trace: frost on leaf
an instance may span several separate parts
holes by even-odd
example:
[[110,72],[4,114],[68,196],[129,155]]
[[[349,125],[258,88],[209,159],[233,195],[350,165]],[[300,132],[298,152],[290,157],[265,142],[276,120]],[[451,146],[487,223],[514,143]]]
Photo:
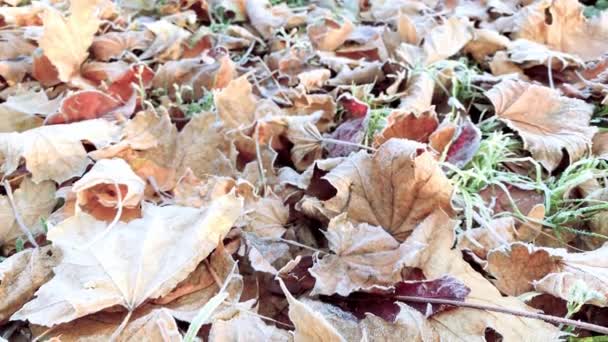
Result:
[[97,18],[97,0],[81,0],[79,1],[71,1],[70,11],[71,13],[68,18],[64,17],[59,11],[49,6],[44,12],[42,19],[44,24],[44,32],[39,41],[39,45],[58,72],[59,79],[65,82],[70,81],[73,77],[78,76],[80,69],[80,65],[84,62],[88,55],[88,50],[92,43],[94,35],[97,31],[101,21]]
[[497,116],[520,134],[528,151],[549,171],[553,171],[559,164],[563,157],[563,148],[567,151],[571,163],[583,157],[591,149],[591,141],[597,129],[589,125],[590,120],[593,113],[593,107],[583,101],[562,96],[556,91],[550,88],[517,80],[508,80],[500,83],[486,93],[495,108]]
[[35,298],[13,315],[12,320],[26,320],[36,324],[50,326],[71,321],[77,318],[117,305],[132,311],[149,298],[158,298],[168,293],[191,272],[195,269],[199,262],[208,256],[230,229],[241,213],[242,203],[234,194],[228,194],[211,203],[208,207],[200,209],[175,206],[160,207],[153,205],[144,206],[143,218],[126,223],[119,222],[108,232],[106,223],[81,212],[49,230],[48,239],[62,251],[63,260],[55,269],[55,277],[39,289]]
[[43,126],[20,133],[0,133],[0,155],[4,160],[1,171],[8,175],[18,168],[21,158],[25,159],[25,166],[32,174],[32,180],[36,183],[46,180],[53,180],[60,183],[76,176],[81,176],[90,162],[82,142],[86,141],[99,148],[104,147],[119,139],[120,129],[119,127],[107,121],[98,119],[80,122],[68,125]]
[[430,152],[425,152],[425,146],[419,143],[400,139],[392,139],[385,143],[372,156],[363,151],[352,155],[323,177],[336,189],[336,195],[316,205],[327,217],[334,217],[342,212],[346,212],[350,220],[381,227],[389,233],[398,241],[404,241],[418,223],[436,211],[452,212],[450,200],[452,193],[452,187]]

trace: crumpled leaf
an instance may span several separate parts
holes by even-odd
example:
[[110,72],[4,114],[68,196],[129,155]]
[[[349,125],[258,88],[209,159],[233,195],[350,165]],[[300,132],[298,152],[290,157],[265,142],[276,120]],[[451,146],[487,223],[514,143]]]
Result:
[[43,15],[44,28],[44,32],[38,43],[44,52],[58,72],[58,76],[61,81],[66,82],[79,74],[80,66],[88,56],[88,50],[92,43],[94,34],[97,32],[100,22],[97,16],[97,0],[82,0],[80,1],[71,1],[70,11],[70,15],[67,19],[57,10],[51,7],[46,8]]
[[497,279],[496,284],[501,291],[510,294],[515,295],[534,290],[550,294],[568,301],[577,282],[583,282],[589,290],[599,293],[600,297],[591,299],[587,303],[603,307],[608,306],[608,297],[606,290],[608,275],[608,265],[606,265],[606,255],[608,251],[608,246],[603,246],[593,251],[578,253],[569,253],[564,249],[545,248],[521,243],[515,243],[492,251],[488,254],[488,263],[486,269]]
[[158,298],[168,293],[206,258],[228,232],[241,212],[243,202],[232,193],[218,199],[205,208],[199,209],[186,207],[146,205],[143,210],[143,218],[126,223],[118,222],[112,230],[106,231],[107,225],[85,213],[79,213],[49,230],[48,239],[63,252],[63,262],[55,268],[55,277],[38,290],[35,298],[12,316],[12,320],[27,320],[35,324],[50,326],[70,321],[115,305],[120,305],[132,311],[149,298]]
[[150,31],[154,33],[155,37],[151,44],[147,48],[139,57],[142,60],[148,59],[153,57],[160,60],[173,60],[178,59],[181,55],[181,43],[190,36],[190,32],[175,25],[166,20],[159,20],[152,23],[146,24],[146,28]]
[[128,207],[134,207],[138,205],[143,198],[146,183],[134,173],[128,164],[122,159],[115,158],[113,159],[103,159],[96,162],[92,169],[88,172],[74,184],[71,190],[77,194],[77,205],[85,205],[90,201],[96,201],[106,207],[118,207],[120,205]]
[[107,158],[120,157],[126,161],[137,175],[143,179],[153,178],[161,190],[167,190],[173,188],[174,176],[173,163],[176,156],[175,150],[176,148],[177,130],[166,113],[162,115],[147,111],[139,113],[124,126],[122,141],[116,144],[90,153],[91,157],[97,160]]
[[400,244],[396,239],[380,227],[364,223],[354,224],[349,222],[345,213],[331,219],[327,231],[323,233],[327,238],[330,250],[334,253],[320,257],[309,271],[317,280],[311,294],[329,295],[336,294],[347,297],[352,292],[371,288],[372,286],[387,287],[403,280],[401,272],[403,268],[410,265],[415,256],[424,246],[420,244],[404,242]]
[[55,197],[56,185],[49,181],[46,181],[36,184],[27,176],[21,183],[18,189],[13,191],[14,204],[16,208],[12,208],[7,195],[0,196],[0,244],[11,241],[23,235],[23,233],[18,224],[14,211],[16,211],[32,234],[44,232],[39,219],[48,217],[55,205],[57,201]]
[[52,278],[52,268],[58,264],[60,257],[58,251],[49,246],[33,249],[28,249],[15,254],[0,263],[0,294],[3,298],[0,304],[0,322],[4,322],[25,303],[31,299],[38,288]]
[[452,211],[450,200],[452,194],[451,185],[437,164],[430,152],[426,152],[422,144],[400,139],[392,139],[384,143],[372,156],[363,151],[352,155],[323,177],[336,191],[336,195],[318,204],[303,202],[302,206],[312,205],[322,212],[325,217],[332,218],[345,211],[353,222],[364,222],[383,228],[399,241],[404,241],[418,223],[436,210]]
[[563,157],[562,148],[567,151],[571,163],[580,159],[591,148],[591,141],[597,129],[588,125],[593,113],[593,106],[580,100],[560,96],[558,92],[550,88],[516,80],[508,80],[500,83],[485,93],[494,106],[497,116],[520,134],[524,142],[524,147],[530,151],[533,157],[537,160],[549,171],[553,171],[559,164]]
[[157,69],[152,83],[152,87],[166,89],[171,97],[175,97],[175,85],[180,86],[189,86],[194,91],[183,94],[183,99],[187,101],[200,99],[204,94],[204,90],[220,89],[226,87],[229,83],[236,75],[235,65],[228,55],[216,56],[212,62],[207,59],[195,58],[190,58],[167,62]]
[[80,122],[67,125],[58,125],[38,127],[21,133],[0,133],[0,155],[5,159],[1,169],[5,174],[9,174],[16,170],[20,163],[21,158],[25,159],[26,168],[32,173],[32,180],[36,183],[46,180],[53,180],[60,183],[73,177],[82,175],[90,162],[81,141],[86,141],[99,148],[104,147],[119,139],[120,131],[119,127],[105,120],[99,119]]

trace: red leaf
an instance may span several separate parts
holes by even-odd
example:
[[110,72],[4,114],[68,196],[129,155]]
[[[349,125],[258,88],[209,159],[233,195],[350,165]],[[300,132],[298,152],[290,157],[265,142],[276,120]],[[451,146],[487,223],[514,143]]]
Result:
[[[333,139],[347,142],[360,143],[362,139],[365,129],[364,125],[365,117],[357,118],[345,121],[339,126],[336,129],[330,136]],[[329,153],[329,157],[338,157],[347,156],[352,152],[357,151],[359,148],[355,146],[343,145],[342,144],[328,143],[327,149]]]
[[144,88],[148,88],[151,84],[154,77],[154,72],[149,67],[142,65],[132,65],[127,72],[117,79],[109,86],[108,91],[110,94],[115,96],[125,102],[129,100],[134,91],[132,83],[139,84],[140,82],[140,77]]
[[339,102],[343,107],[347,114],[347,118],[363,118],[366,116],[369,109],[369,106],[363,102],[359,101],[358,99],[353,96],[349,94],[345,94],[340,97]]
[[387,290],[381,289],[377,289],[370,291],[353,293],[346,297],[336,296],[324,297],[325,300],[341,307],[342,309],[350,312],[360,319],[364,318],[366,313],[371,313],[384,319],[390,322],[394,322],[400,311],[397,301],[400,301],[412,307],[428,317],[453,308],[452,306],[447,305],[410,302],[397,298],[400,296],[410,296],[422,298],[445,299],[460,301],[464,302],[465,297],[470,293],[470,289],[458,280],[450,276],[444,276],[438,279],[428,280],[404,281],[394,284],[393,288]]
[[48,116],[45,121],[47,125],[71,123],[81,121],[98,118],[103,116],[118,108],[122,105],[120,101],[102,92],[96,90],[78,91],[67,97],[62,101],[59,113]]
[[457,138],[453,142],[450,147],[447,154],[447,161],[459,167],[466,165],[473,157],[479,148],[481,140],[481,133],[477,127],[468,119],[461,124]]

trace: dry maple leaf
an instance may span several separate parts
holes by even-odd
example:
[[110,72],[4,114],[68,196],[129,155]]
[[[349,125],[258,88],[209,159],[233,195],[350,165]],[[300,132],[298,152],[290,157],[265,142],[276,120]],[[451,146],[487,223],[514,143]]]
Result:
[[502,82],[486,92],[486,96],[490,99],[496,111],[497,116],[520,134],[524,142],[524,147],[530,151],[533,157],[537,160],[549,171],[553,171],[559,164],[563,157],[562,149],[566,149],[571,163],[580,159],[591,148],[591,141],[597,129],[588,125],[593,113],[593,106],[580,100],[560,96],[558,92],[550,88],[517,80],[508,80]]
[[16,217],[16,213],[20,216],[24,224],[34,235],[43,231],[40,221],[41,218],[46,218],[52,211],[57,201],[55,195],[56,187],[53,182],[47,181],[36,184],[28,177],[23,180],[18,188],[13,192],[14,204],[14,209],[6,195],[0,196],[0,244],[11,241],[23,235],[23,231],[20,227]]
[[65,18],[59,11],[49,6],[43,13],[44,32],[38,43],[44,52],[58,72],[58,76],[61,81],[67,82],[79,74],[80,66],[88,56],[88,50],[93,41],[93,38],[99,27],[100,21],[97,16],[98,6],[98,0],[81,0],[70,2],[70,14],[69,18]]
[[28,249],[15,254],[0,263],[0,294],[2,301],[0,304],[0,322],[4,322],[25,303],[31,299],[38,288],[52,278],[52,268],[58,264],[60,259],[60,254],[50,246],[33,249]]
[[544,44],[555,50],[571,53],[579,56],[586,60],[590,60],[599,57],[605,53],[608,48],[608,16],[605,12],[592,19],[586,19],[583,13],[585,7],[576,0],[544,0],[533,3],[520,12],[517,21],[517,26],[516,38],[524,38]]
[[32,173],[32,180],[36,183],[46,180],[53,180],[60,183],[73,177],[82,175],[90,162],[85,149],[82,144],[82,140],[88,142],[99,148],[104,147],[119,139],[120,131],[119,127],[105,120],[98,119],[85,121],[67,125],[58,125],[38,127],[21,133],[0,133],[0,155],[4,160],[1,171],[8,175],[18,168],[21,158],[25,159],[26,168]]
[[348,217],[355,222],[364,222],[383,228],[399,241],[404,241],[417,224],[433,212],[439,210],[452,211],[451,206],[452,187],[430,152],[425,152],[425,146],[416,142],[399,139],[391,139],[383,144],[372,156],[362,151],[351,156],[323,177],[337,190],[335,196],[321,203],[319,208],[329,219],[343,212],[348,213]]
[[403,268],[410,265],[417,252],[424,248],[422,244],[404,242],[400,244],[397,240],[380,227],[364,223],[354,224],[348,221],[346,214],[341,214],[331,220],[327,230],[324,234],[327,238],[330,250],[335,254],[326,255],[320,258],[309,271],[316,279],[315,286],[311,294],[331,295],[336,294],[347,297],[351,292],[376,287],[386,287],[402,280],[401,272]]
[[515,243],[508,246],[491,251],[488,255],[487,270],[497,279],[496,284],[499,289],[508,294],[517,295],[534,290],[550,294],[569,301],[571,293],[577,282],[583,282],[589,290],[599,293],[600,297],[591,299],[588,303],[603,307],[608,306],[608,294],[606,290],[608,286],[608,266],[607,262],[608,246],[604,246],[592,251],[580,253],[569,253],[564,249],[558,249],[537,247],[520,243]]
[[77,320],[54,327],[50,332],[48,328],[41,326],[31,325],[33,334],[38,337],[44,336],[53,342],[55,340],[63,342],[76,342],[85,340],[92,341],[109,341],[113,337],[116,342],[140,341],[161,342],[179,342],[183,341],[177,323],[167,310],[160,308],[152,310],[148,309],[136,314],[132,317],[118,336],[114,336],[125,316],[114,313],[105,313],[84,317]]
[[70,321],[115,305],[120,305],[132,311],[149,298],[159,298],[168,293],[191,273],[201,261],[209,255],[230,229],[242,211],[242,201],[232,193],[218,199],[203,209],[174,206],[159,207],[154,205],[143,206],[143,218],[126,223],[119,222],[108,232],[106,222],[98,221],[88,214],[81,212],[52,228],[48,234],[48,239],[61,250],[63,257],[62,263],[55,268],[55,277],[39,289],[35,298],[13,315],[12,320],[27,320],[35,324],[50,326]]
[[214,96],[215,105],[219,116],[227,128],[236,128],[249,125],[255,120],[254,116],[256,109],[257,100],[252,91],[252,87],[247,78],[247,74],[231,81],[228,85]]

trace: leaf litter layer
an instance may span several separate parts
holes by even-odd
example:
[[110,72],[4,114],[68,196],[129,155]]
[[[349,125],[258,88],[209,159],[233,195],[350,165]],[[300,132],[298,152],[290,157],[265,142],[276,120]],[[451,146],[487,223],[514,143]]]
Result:
[[0,340],[109,341],[600,341],[608,337],[608,123],[608,5],[603,1],[550,0],[457,1],[146,0],[2,1],[0,14]]

